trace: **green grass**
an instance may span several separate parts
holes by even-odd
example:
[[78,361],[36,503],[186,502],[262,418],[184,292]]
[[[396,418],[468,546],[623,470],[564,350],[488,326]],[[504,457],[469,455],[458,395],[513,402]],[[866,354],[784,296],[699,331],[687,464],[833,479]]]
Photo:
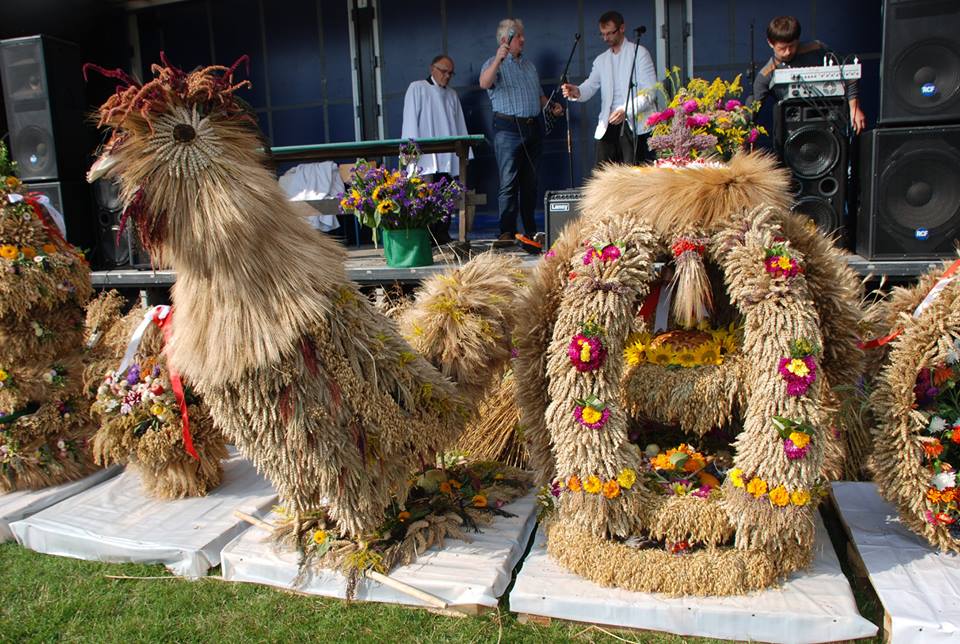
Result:
[[[0,544],[0,642],[232,642],[496,642],[654,642],[660,644],[717,641],[655,633],[621,631],[555,621],[548,626],[521,623],[509,612],[508,599],[501,599],[499,611],[478,617],[445,617],[414,608],[301,596],[262,586],[228,583],[212,578],[190,581],[171,577],[160,565],[108,564],[48,556],[11,544]],[[840,558],[851,581],[861,614],[877,624],[882,615],[880,605],[868,584],[851,576],[843,553]],[[827,511],[826,522],[835,544],[844,538]],[[111,579],[106,576],[161,577],[157,579]]]

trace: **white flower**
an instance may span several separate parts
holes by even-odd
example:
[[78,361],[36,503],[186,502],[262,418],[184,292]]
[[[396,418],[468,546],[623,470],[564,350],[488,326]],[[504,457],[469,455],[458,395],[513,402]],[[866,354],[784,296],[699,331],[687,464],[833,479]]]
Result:
[[931,484],[935,486],[939,491],[943,491],[944,489],[956,487],[956,473],[952,471],[945,471],[947,472],[942,472],[934,476],[931,481]]
[[944,419],[938,416],[931,417],[931,419],[927,429],[930,434],[937,434],[942,432],[945,428],[946,424]]
[[960,339],[955,339],[952,348],[948,352],[946,356],[946,362],[952,365],[960,362]]
[[39,264],[43,262],[46,258],[46,256],[42,255],[36,255],[33,259],[34,262]]
[[53,382],[54,378],[58,373],[54,370],[50,370],[43,375],[43,380],[49,384]]
[[66,449],[66,445],[65,441],[61,439],[62,440],[58,440],[57,445],[57,446],[60,451],[64,451]]

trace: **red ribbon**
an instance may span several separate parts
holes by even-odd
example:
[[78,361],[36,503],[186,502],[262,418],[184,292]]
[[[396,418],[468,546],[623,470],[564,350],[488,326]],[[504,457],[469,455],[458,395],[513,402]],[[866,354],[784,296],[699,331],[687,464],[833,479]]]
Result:
[[[887,335],[864,342],[858,343],[858,347],[864,350],[877,348],[888,343],[900,335],[905,330],[899,327]],[[953,262],[931,288],[931,291],[939,282],[952,276],[960,269],[960,259]]]
[[[200,458],[194,447],[189,427],[188,411],[181,378],[178,372],[174,367],[167,354],[167,366],[172,388],[181,413],[183,431],[182,433],[185,451],[199,462]],[[153,320],[162,331],[165,343],[164,352],[168,352],[172,336],[173,307],[171,307],[165,317],[159,318],[159,311],[155,312]]]
[[31,207],[45,229],[49,236],[62,242],[65,247],[67,244],[59,229],[54,223],[49,220],[49,216],[46,212],[41,203],[36,199],[42,194],[37,192],[31,192],[24,195],[24,201]]
[[651,322],[658,303],[663,284],[657,281],[651,289],[644,301],[639,312],[639,316],[646,320],[647,322]]

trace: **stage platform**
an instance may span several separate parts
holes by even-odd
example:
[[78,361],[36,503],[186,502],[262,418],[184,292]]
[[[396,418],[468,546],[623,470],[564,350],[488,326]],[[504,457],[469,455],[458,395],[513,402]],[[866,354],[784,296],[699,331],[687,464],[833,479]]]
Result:
[[[429,548],[412,563],[395,569],[388,574],[391,578],[431,594],[447,603],[449,608],[461,613],[475,614],[495,609],[499,598],[509,585],[513,569],[522,557],[536,523],[537,506],[535,494],[529,494],[503,507],[515,517],[497,517],[490,523],[482,526],[479,533],[469,533],[470,542],[447,538],[443,546]],[[268,539],[268,534],[262,527],[253,527],[224,547],[221,555],[222,575],[225,580],[266,584],[306,594],[345,598],[346,578],[340,573],[322,569],[308,569],[298,585],[299,554],[291,549],[278,550]],[[356,600],[430,607],[428,603],[366,578],[357,588]],[[274,518],[271,514],[265,520],[270,523]]]
[[[425,278],[467,261],[467,256],[456,253],[450,249],[434,250],[434,265],[414,268],[394,268],[386,265],[382,248],[366,246],[347,248],[346,272],[348,279],[363,285],[402,283],[418,283]],[[156,270],[117,269],[106,271],[94,271],[91,275],[93,286],[99,288],[165,289],[173,285],[176,276],[173,270]],[[893,278],[911,278],[924,273],[932,267],[941,266],[942,261],[918,260],[895,260],[871,261],[850,253],[847,258],[849,264],[859,275],[879,277],[883,275]],[[497,250],[517,256],[524,269],[531,269],[541,257],[516,249]],[[490,250],[493,239],[470,240],[470,253],[477,254]]]
[[557,619],[648,631],[659,631],[681,635],[749,641],[795,643],[834,642],[875,636],[878,628],[859,614],[850,585],[843,573],[827,532],[818,514],[816,518],[815,559],[808,569],[791,575],[779,586],[742,596],[716,597],[675,597],[603,587],[567,571],[548,556],[544,536],[540,532],[518,575],[510,596],[510,609],[520,614],[521,620],[542,623]]
[[856,482],[832,483],[832,494],[838,514],[850,540],[850,561],[870,581],[884,609],[884,641],[897,643],[960,642],[960,555],[938,552],[929,543],[906,528],[901,522],[896,509],[879,495],[874,483]]
[[276,494],[271,485],[258,474],[251,463],[232,450],[232,455],[224,464],[224,481],[207,496],[166,501],[149,498],[143,491],[139,475],[130,469],[115,477],[68,498],[9,526],[20,545],[38,552],[81,559],[109,562],[162,563],[174,574],[193,578],[206,575],[209,569],[219,564],[222,547],[249,526],[233,513],[238,510],[255,516],[266,511],[276,502]]

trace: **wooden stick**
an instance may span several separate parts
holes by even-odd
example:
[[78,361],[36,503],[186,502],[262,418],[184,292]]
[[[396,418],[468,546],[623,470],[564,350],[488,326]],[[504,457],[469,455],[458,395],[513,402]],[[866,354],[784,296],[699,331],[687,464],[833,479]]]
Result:
[[239,510],[235,510],[234,515],[238,518],[244,521],[267,531],[271,532],[276,528],[272,524],[254,516],[245,513]]
[[449,605],[443,599],[378,572],[368,569],[364,573],[367,578],[378,582],[384,585],[407,595],[425,602],[432,607],[440,609],[446,609]]

